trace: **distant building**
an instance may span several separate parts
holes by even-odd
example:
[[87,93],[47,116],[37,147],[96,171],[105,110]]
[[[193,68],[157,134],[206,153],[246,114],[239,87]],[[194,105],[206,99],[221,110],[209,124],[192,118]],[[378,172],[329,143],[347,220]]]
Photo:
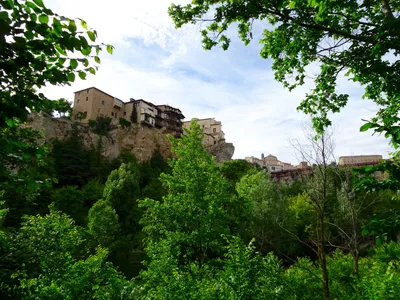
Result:
[[175,136],[179,136],[183,133],[182,126],[182,121],[185,117],[179,109],[166,105],[156,105],[142,99],[135,100],[132,97],[129,102],[125,102],[94,87],[75,92],[73,111],[73,119],[86,123],[90,120],[95,120],[100,117],[109,117],[113,119],[113,123],[117,123],[119,118],[123,118],[131,122],[151,127],[162,128]]
[[382,155],[361,155],[357,156],[343,156],[339,157],[339,165],[344,166],[359,165],[368,164],[372,164],[380,162],[383,158],[382,159]]
[[292,170],[299,167],[296,167],[292,165],[292,164],[279,161],[276,156],[272,155],[271,154],[265,157],[263,153],[261,154],[261,158],[262,159],[251,156],[252,157],[245,157],[245,158],[249,163],[256,164],[261,167],[264,168],[268,169],[269,172],[278,172],[288,170]]
[[[222,130],[222,125],[220,121],[216,121],[215,118],[211,118],[201,119],[194,118],[191,120],[196,120],[202,129],[205,136],[203,142],[203,143],[206,147],[218,144],[221,141],[225,141],[225,135],[223,131]],[[185,121],[187,122],[183,122],[183,127],[188,128],[189,130],[191,121]]]

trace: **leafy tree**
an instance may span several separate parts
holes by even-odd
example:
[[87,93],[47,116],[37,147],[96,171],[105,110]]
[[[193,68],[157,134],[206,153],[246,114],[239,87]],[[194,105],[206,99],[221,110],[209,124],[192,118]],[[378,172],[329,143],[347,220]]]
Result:
[[238,24],[239,37],[247,46],[253,37],[252,31],[254,21],[266,21],[271,25],[264,29],[260,42],[262,44],[261,57],[274,59],[272,67],[275,72],[275,78],[291,90],[299,85],[303,85],[307,74],[307,66],[319,65],[320,71],[315,78],[315,88],[307,95],[297,108],[313,116],[314,126],[320,134],[331,123],[328,118],[328,112],[336,113],[347,104],[348,94],[338,94],[336,90],[337,75],[343,73],[351,80],[365,87],[364,97],[373,101],[380,107],[375,117],[362,127],[362,131],[373,128],[378,132],[387,133],[392,139],[393,143],[397,144],[400,138],[397,134],[397,129],[400,119],[398,115],[398,98],[400,86],[400,66],[397,62],[400,48],[399,18],[400,6],[398,1],[327,1],[317,0],[313,1],[295,0],[266,1],[262,2],[254,0],[246,1],[206,1],[194,1],[187,5],[170,5],[169,13],[178,28],[189,23],[209,22],[208,27],[202,27],[203,47],[209,49],[220,44],[225,51],[231,43],[228,35],[230,25]]
[[[179,262],[176,257],[170,255],[169,246],[170,240],[165,239],[160,241],[160,245],[155,252],[148,252],[151,260],[148,270],[141,272],[142,285],[137,289],[140,298],[147,299],[251,299],[286,299],[289,295],[286,291],[282,268],[279,261],[270,253],[266,258],[255,252],[253,245],[245,246],[241,240],[233,237],[227,241],[227,245],[224,250],[225,254],[218,268],[208,264],[201,268],[195,263],[191,263],[190,269],[179,267]],[[173,249],[179,251],[177,245]]]
[[70,117],[71,117],[72,111],[71,103],[66,99],[65,98],[61,98],[61,99],[54,101],[54,110],[58,112],[58,113],[61,117],[66,116],[66,114]]
[[254,168],[252,164],[243,159],[235,159],[237,160],[232,160],[224,162],[221,164],[220,168],[222,175],[227,178],[230,182],[233,188],[234,189],[237,182],[239,182],[242,177],[253,170],[254,170]]
[[280,194],[277,189],[277,185],[272,180],[266,170],[262,170],[257,173],[243,176],[239,183],[235,187],[239,195],[244,201],[245,211],[246,217],[242,227],[245,229],[244,236],[249,240],[254,237],[257,250],[263,253],[266,253],[274,249],[279,251],[279,254],[293,254],[293,246],[295,244],[292,236],[287,234],[288,233],[277,224],[284,223],[286,230],[293,231],[294,219],[290,217],[288,208],[289,204],[287,199]]
[[108,252],[100,247],[95,254],[83,259],[77,259],[76,253],[83,241],[82,229],[75,225],[72,219],[50,207],[50,214],[43,217],[39,216],[27,217],[15,239],[13,255],[20,259],[20,268],[14,272],[13,277],[19,280],[20,284],[16,289],[23,299],[62,299],[93,298],[108,299],[120,296],[124,286],[128,284],[122,276],[114,269],[110,263],[105,262]]
[[[40,88],[49,83],[54,85],[59,84],[64,85],[74,81],[77,74],[82,79],[86,78],[87,73],[96,74],[97,65],[100,61],[98,55],[103,46],[95,43],[97,36],[96,30],[89,30],[85,21],[78,19],[71,19],[57,14],[45,7],[41,0],[25,1],[2,0],[0,4],[1,8],[0,16],[0,57],[2,57],[2,63],[0,67],[0,81],[2,88],[0,95],[2,109],[0,113],[0,127],[4,127],[6,123],[12,126],[14,117],[25,121],[30,109],[38,111],[51,105],[50,101],[41,93],[37,94],[35,89]],[[105,44],[108,52],[112,53],[113,47]],[[68,55],[75,52],[80,55],[74,56]],[[94,59],[95,65],[89,63]]]
[[110,248],[112,244],[118,237],[120,229],[117,214],[110,204],[103,200],[98,200],[89,211],[88,222],[88,228],[89,232],[96,243],[94,244]]
[[119,218],[121,229],[123,234],[128,234],[135,235],[139,229],[138,224],[140,218],[138,213],[137,200],[140,194],[140,190],[138,182],[138,172],[135,166],[128,165],[123,163],[118,169],[111,172],[105,185],[103,194],[103,198],[106,202],[110,203],[115,210]]
[[214,160],[202,146],[203,132],[199,125],[194,120],[187,134],[176,140],[171,137],[172,149],[177,158],[169,162],[173,173],[161,175],[161,181],[167,188],[167,196],[160,202],[149,199],[141,200],[139,205],[146,209],[141,222],[144,226],[143,231],[146,235],[146,243],[148,251],[152,251],[164,255],[166,251],[170,251],[171,259],[177,259],[180,266],[189,266],[191,262],[201,267],[208,261],[222,254],[223,246],[225,242],[221,235],[230,233],[227,213],[225,207],[230,201],[227,181],[221,175],[218,167]]
[[82,137],[79,132],[79,128],[74,128],[68,138],[63,142],[56,140],[53,145],[52,155],[54,159],[54,166],[60,186],[69,185],[83,186],[90,178],[90,168],[89,151],[84,147]]
[[85,205],[85,200],[83,197],[81,190],[79,190],[77,186],[66,186],[59,189],[54,189],[52,195],[52,200],[54,203],[56,209],[64,213],[65,213],[73,219],[77,225],[82,226],[86,225],[87,221],[88,209]]

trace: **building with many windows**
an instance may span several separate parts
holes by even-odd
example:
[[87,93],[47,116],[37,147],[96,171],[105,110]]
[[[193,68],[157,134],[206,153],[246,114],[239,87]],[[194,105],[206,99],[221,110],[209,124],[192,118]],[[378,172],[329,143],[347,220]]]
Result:
[[165,131],[179,137],[182,133],[182,121],[185,117],[179,109],[166,105],[156,105],[142,99],[135,100],[132,97],[129,102],[125,102],[94,87],[75,92],[72,118],[75,120],[79,120],[83,123],[86,123],[90,120],[95,120],[98,118],[107,117],[112,118],[114,124],[119,123],[119,118],[123,118],[131,122],[151,127],[160,128],[165,128]]
[[[197,122],[203,130],[203,132],[205,136],[203,142],[204,146],[212,146],[217,144],[221,141],[225,141],[225,135],[223,131],[222,130],[222,125],[220,121],[216,121],[215,118],[208,118],[202,119],[194,118],[191,120],[196,120]],[[191,121],[185,121],[187,122],[183,122],[183,126],[189,130],[190,126]]]

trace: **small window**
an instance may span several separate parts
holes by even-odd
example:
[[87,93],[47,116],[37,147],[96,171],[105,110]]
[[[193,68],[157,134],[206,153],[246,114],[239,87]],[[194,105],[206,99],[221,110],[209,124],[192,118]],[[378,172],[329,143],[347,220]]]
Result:
[[216,142],[214,139],[214,144],[215,146]]
[[111,116],[114,116],[114,112],[113,113],[112,111]]
[[88,97],[86,97],[86,101],[88,101]]
[[101,104],[104,105],[105,104],[104,100],[101,100]]
[[88,88],[87,93],[89,93],[89,89]]
[[216,133],[216,128],[213,128],[213,133]]
[[203,124],[202,126],[203,130],[205,127]]
[[126,112],[124,112],[124,117],[126,114]]

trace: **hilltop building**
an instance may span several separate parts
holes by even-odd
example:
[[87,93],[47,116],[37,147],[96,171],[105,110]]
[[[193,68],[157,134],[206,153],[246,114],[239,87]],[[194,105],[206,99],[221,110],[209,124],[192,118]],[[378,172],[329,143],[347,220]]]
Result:
[[381,155],[360,155],[358,156],[343,156],[339,157],[339,165],[344,166],[352,166],[363,165],[374,164],[378,163],[383,159]]
[[75,92],[73,111],[72,115],[74,120],[79,120],[83,123],[86,123],[90,120],[95,120],[102,117],[109,117],[113,119],[113,123],[117,123],[120,117],[129,121],[146,126],[162,129],[163,127],[168,132],[176,136],[180,136],[183,132],[182,127],[182,121],[185,117],[179,109],[166,105],[156,105],[141,99],[136,100],[131,98],[129,102],[125,102],[94,87]]
[[[225,135],[223,131],[222,130],[222,125],[220,121],[216,121],[215,118],[211,118],[201,119],[194,118],[191,120],[196,120],[197,122],[203,130],[203,132],[205,136],[203,142],[203,143],[206,147],[210,147],[214,145],[216,145],[221,141],[225,141]],[[187,122],[183,122],[183,127],[189,129],[191,121],[185,121]]]
[[266,156],[265,157],[263,153],[261,154],[261,158],[262,159],[251,156],[252,157],[245,157],[245,158],[249,163],[256,164],[261,167],[264,168],[268,169],[269,172],[278,172],[288,170],[290,170],[308,168],[308,166],[306,162],[302,162],[297,166],[296,167],[289,163],[279,161],[276,156],[270,154],[270,155]]

